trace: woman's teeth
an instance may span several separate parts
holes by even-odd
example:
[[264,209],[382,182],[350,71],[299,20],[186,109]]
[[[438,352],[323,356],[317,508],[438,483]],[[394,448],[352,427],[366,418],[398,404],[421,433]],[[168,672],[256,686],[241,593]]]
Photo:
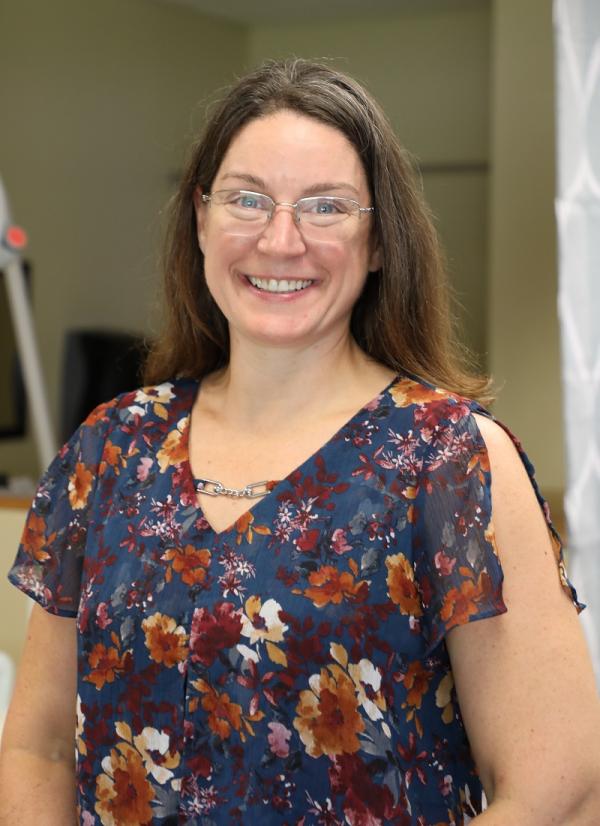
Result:
[[312,284],[313,280],[295,280],[273,279],[262,279],[248,276],[248,279],[252,285],[261,290],[277,293],[290,292],[302,290]]

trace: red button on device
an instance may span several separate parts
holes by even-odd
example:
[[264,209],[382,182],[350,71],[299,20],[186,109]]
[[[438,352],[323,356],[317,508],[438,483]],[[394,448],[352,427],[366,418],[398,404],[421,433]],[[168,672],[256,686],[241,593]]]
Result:
[[27,243],[27,236],[24,230],[17,226],[13,225],[8,228],[5,235],[5,243],[13,249],[18,250],[23,249]]

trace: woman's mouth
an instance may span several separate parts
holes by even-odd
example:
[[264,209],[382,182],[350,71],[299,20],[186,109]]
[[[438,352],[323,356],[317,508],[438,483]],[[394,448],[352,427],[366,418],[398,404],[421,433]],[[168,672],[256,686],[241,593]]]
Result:
[[315,282],[309,279],[302,280],[292,279],[275,279],[259,278],[251,276],[246,276],[247,280],[256,288],[262,291],[273,293],[291,293],[303,290]]

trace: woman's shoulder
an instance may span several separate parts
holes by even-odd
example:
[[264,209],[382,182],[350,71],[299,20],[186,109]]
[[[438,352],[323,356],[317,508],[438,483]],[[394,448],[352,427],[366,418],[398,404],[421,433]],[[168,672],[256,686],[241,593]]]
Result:
[[524,466],[530,478],[534,479],[534,468],[519,439],[504,422],[498,420],[490,410],[478,401],[434,384],[424,379],[410,375],[399,376],[390,388],[390,395],[396,407],[410,410],[410,423],[416,429],[429,447],[445,446],[444,453],[449,458],[453,458],[450,447],[453,443],[461,455],[468,457],[469,447],[474,454],[486,454],[484,463],[489,466],[490,460],[502,470],[511,466],[514,471]]
[[411,415],[411,419],[417,429],[429,429],[443,427],[459,431],[467,429],[478,433],[481,422],[485,419],[487,429],[507,429],[497,423],[492,413],[478,401],[465,396],[416,376],[404,374],[399,376],[389,388],[390,395],[396,408],[407,410]]
[[146,385],[120,394],[96,406],[82,423],[82,429],[91,428],[102,430],[109,430],[155,419],[164,422],[174,419],[178,420],[189,414],[196,395],[198,384],[197,380],[176,378],[156,385]]

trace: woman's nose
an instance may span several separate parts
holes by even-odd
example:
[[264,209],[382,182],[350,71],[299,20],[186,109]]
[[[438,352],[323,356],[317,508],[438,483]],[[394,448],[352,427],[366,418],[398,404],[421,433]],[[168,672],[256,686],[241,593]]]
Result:
[[278,205],[274,210],[272,217],[258,239],[258,247],[261,252],[280,255],[299,255],[305,253],[306,247],[299,225],[296,220],[294,207],[286,205]]

